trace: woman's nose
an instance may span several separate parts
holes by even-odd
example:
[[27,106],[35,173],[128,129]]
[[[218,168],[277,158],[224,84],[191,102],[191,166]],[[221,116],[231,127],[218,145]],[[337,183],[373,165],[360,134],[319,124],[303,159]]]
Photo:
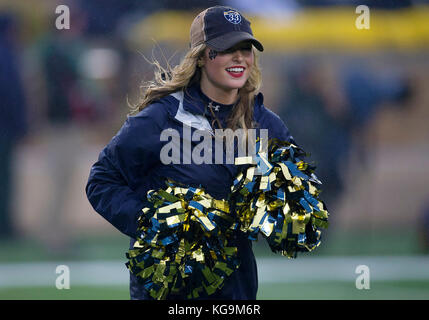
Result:
[[241,50],[237,50],[233,52],[233,57],[234,61],[242,61],[243,59],[243,52]]

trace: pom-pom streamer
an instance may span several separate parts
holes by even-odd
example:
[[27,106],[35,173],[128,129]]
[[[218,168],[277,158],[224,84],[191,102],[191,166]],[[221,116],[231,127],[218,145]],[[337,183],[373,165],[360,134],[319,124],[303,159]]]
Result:
[[133,247],[126,255],[129,260],[126,264],[130,271],[142,279],[145,288],[154,299],[164,299],[169,295],[177,295],[195,298],[211,295],[223,286],[225,278],[238,268],[237,248],[233,245],[233,238],[234,220],[230,215],[228,202],[224,200],[216,200],[199,188],[183,188],[168,180],[167,188],[148,192],[148,206],[144,208],[139,219],[138,238]]
[[230,199],[240,223],[240,230],[247,233],[250,239],[256,240],[260,232],[266,239],[272,251],[280,253],[291,258],[295,258],[298,252],[312,251],[320,244],[321,228],[327,228],[329,215],[325,205],[319,198],[321,182],[314,173],[315,167],[301,160],[308,155],[299,147],[289,142],[273,139],[269,141],[267,153],[262,151],[260,141],[257,142],[255,159],[243,158],[236,158],[236,164],[249,164],[247,170],[236,178],[231,189],[232,193]]
[[237,270],[240,264],[235,243],[236,232],[245,232],[250,240],[257,240],[260,233],[266,240],[272,251],[294,259],[298,252],[310,252],[320,245],[321,228],[328,228],[328,212],[325,205],[319,198],[321,182],[314,173],[315,168],[303,160],[306,154],[300,147],[288,142],[274,139],[269,141],[267,153],[262,150],[260,140],[256,144],[256,157],[241,157],[235,159],[235,165],[245,165],[245,169],[235,179],[228,199],[220,200],[213,198],[201,188],[187,187],[168,180],[166,189],[152,190],[147,193],[147,204],[138,220],[138,236],[133,248],[127,252],[127,266],[131,272],[141,279],[145,288],[153,298],[158,299],[177,296],[191,298],[207,297],[222,288],[227,277]]

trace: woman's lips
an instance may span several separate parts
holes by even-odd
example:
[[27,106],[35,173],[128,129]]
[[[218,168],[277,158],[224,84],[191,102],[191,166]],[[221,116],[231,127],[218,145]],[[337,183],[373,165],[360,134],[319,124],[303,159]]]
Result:
[[239,78],[243,76],[245,68],[241,66],[235,66],[231,67],[226,69],[226,70],[228,73],[230,75],[235,78]]

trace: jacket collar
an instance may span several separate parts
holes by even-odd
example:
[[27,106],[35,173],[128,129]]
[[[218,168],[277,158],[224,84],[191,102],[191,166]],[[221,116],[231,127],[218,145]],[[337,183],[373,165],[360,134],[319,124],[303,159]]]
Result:
[[196,114],[203,115],[210,118],[213,117],[209,109],[210,107],[217,117],[222,119],[228,117],[234,106],[234,104],[225,105],[212,100],[204,94],[201,90],[198,84],[186,88],[184,91],[183,109],[187,111]]
[[[219,105],[219,111],[215,113],[220,120],[224,123],[226,119],[229,115],[232,109],[233,105],[229,105],[218,104],[214,102],[205,95],[202,92],[199,85],[193,85],[183,90],[181,99],[182,103],[183,110],[199,117],[203,116],[205,118],[211,120],[212,116],[210,112],[207,107],[211,101],[216,105],[214,106]],[[260,118],[264,108],[263,106],[264,100],[264,95],[260,92],[255,96],[254,103],[254,111],[253,116],[255,122]]]

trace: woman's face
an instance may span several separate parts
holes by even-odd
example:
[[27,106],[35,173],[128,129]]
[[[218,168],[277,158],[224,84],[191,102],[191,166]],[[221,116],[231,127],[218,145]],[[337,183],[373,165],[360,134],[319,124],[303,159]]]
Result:
[[207,47],[204,53],[201,83],[201,87],[207,91],[211,92],[215,92],[219,89],[226,92],[230,91],[236,93],[238,89],[243,87],[250,75],[250,73],[254,63],[254,56],[251,43],[244,41],[227,50],[222,52],[218,52],[209,47]]

